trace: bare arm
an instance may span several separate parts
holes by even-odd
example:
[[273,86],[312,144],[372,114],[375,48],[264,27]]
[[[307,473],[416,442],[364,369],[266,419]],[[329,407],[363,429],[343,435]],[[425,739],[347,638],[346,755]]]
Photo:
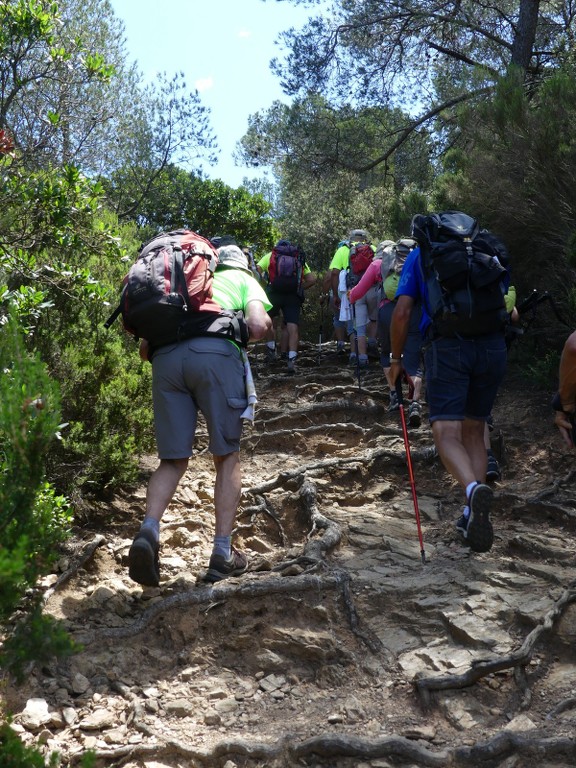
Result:
[[340,271],[339,269],[332,269],[331,276],[331,285],[335,302],[335,304],[337,301],[339,306],[339,297],[338,290]]
[[249,302],[246,309],[245,318],[250,334],[250,341],[257,341],[265,337],[266,333],[272,328],[272,322],[262,302],[258,300],[254,300]]
[[[415,303],[412,297],[405,295],[401,295],[397,300],[396,306],[392,315],[390,331],[390,340],[391,358],[400,360],[408,334],[411,313]],[[397,363],[391,363],[388,375],[388,379],[390,387],[394,387],[398,376],[402,373],[403,367],[401,362]]]
[[309,288],[315,284],[317,280],[317,276],[314,273],[310,272],[302,276],[302,288],[305,290]]
[[559,368],[559,389],[560,399],[564,410],[572,412],[576,411],[576,330],[566,340],[562,353]]
[[576,331],[569,336],[564,345],[559,366],[559,394],[562,411],[557,411],[555,417],[555,423],[565,444],[570,447],[575,447],[572,437],[573,429],[570,414],[573,419],[576,412]]

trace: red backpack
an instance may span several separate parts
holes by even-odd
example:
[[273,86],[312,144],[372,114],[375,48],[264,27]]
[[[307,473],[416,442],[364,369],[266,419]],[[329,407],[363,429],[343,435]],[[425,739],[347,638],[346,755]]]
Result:
[[374,252],[370,243],[361,242],[350,244],[349,265],[346,277],[347,288],[355,286],[360,280],[362,276],[374,258]]
[[212,284],[214,272],[218,263],[217,251],[209,241],[193,231],[182,229],[158,235],[142,247],[135,262],[125,277],[119,306],[104,325],[108,328],[118,315],[122,316],[124,328],[137,338],[147,339],[152,349],[193,336],[224,335],[243,344],[247,343],[247,329],[242,319],[243,328],[235,327],[240,320],[238,313],[223,310],[212,297]]

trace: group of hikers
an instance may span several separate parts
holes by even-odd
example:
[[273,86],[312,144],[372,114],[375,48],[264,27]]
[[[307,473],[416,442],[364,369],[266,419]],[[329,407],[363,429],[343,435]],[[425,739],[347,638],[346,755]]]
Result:
[[[332,303],[337,350],[344,353],[349,343],[349,362],[361,371],[371,358],[379,359],[389,390],[390,410],[397,408],[402,382],[408,383],[411,400],[407,410],[411,426],[420,427],[424,386],[429,420],[436,450],[447,472],[457,481],[463,492],[463,508],[455,528],[474,552],[489,552],[493,543],[492,508],[493,490],[488,481],[500,477],[500,469],[490,450],[489,426],[496,396],[505,374],[507,358],[506,325],[517,320],[514,289],[511,284],[507,249],[502,241],[465,213],[450,211],[413,218],[411,236],[372,245],[368,231],[354,228],[337,248],[323,282],[324,298]],[[244,420],[254,418],[255,391],[247,351],[248,342],[265,340],[268,360],[276,359],[276,317],[282,320],[281,354],[286,360],[288,373],[294,373],[298,350],[300,311],[305,290],[317,281],[299,248],[284,239],[255,264],[250,248],[241,248],[232,237],[218,237],[192,246],[180,232],[158,237],[141,251],[139,259],[162,251],[162,269],[166,269],[166,253],[174,257],[174,273],[181,269],[190,294],[194,279],[186,257],[194,252],[194,269],[204,269],[205,293],[187,298],[175,337],[163,335],[155,343],[136,330],[125,299],[122,313],[125,327],[140,338],[140,355],[151,362],[154,422],[159,462],[148,483],[145,517],[129,549],[129,576],[144,586],[160,585],[160,523],[192,456],[198,413],[205,417],[216,474],[214,489],[215,526],[212,553],[202,580],[209,584],[247,571],[249,559],[231,543],[241,491],[240,442]],[[555,399],[556,423],[566,444],[573,447],[576,404],[576,330],[565,343],[559,370],[560,387]],[[174,292],[158,301],[173,314]],[[203,322],[195,322],[190,307],[198,308]],[[142,285],[134,291],[140,301]]]

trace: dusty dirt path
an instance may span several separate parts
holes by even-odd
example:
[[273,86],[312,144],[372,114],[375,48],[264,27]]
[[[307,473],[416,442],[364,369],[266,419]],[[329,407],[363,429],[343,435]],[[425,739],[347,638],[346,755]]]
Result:
[[259,398],[256,424],[243,440],[244,487],[236,540],[250,554],[250,573],[212,587],[195,583],[211,551],[213,471],[203,432],[198,436],[196,457],[162,524],[162,583],[159,589],[142,589],[127,578],[126,553],[143,511],[145,486],[96,511],[90,526],[76,532],[74,546],[46,584],[46,610],[63,621],[84,650],[69,660],[33,669],[27,684],[3,695],[23,738],[60,753],[63,766],[74,766],[88,748],[98,756],[96,765],[137,768],[323,766],[334,768],[425,766],[570,766],[576,764],[576,664],[573,651],[576,631],[575,457],[563,449],[552,425],[548,394],[532,390],[512,369],[495,408],[494,447],[503,448],[503,479],[496,484],[495,545],[489,554],[471,554],[453,530],[462,498],[435,456],[427,422],[409,433],[427,563],[422,564],[398,413],[387,413],[381,369],[373,362],[360,383],[330,344],[304,345],[296,377],[285,376],[283,363],[264,368],[261,351],[253,357]]

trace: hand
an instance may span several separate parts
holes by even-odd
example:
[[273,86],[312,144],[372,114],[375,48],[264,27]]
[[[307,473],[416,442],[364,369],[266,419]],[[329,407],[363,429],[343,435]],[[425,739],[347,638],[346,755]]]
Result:
[[574,448],[575,446],[573,437],[574,435],[574,425],[571,420],[569,415],[563,411],[556,411],[554,422],[558,428],[563,441],[567,447]]
[[147,361],[148,359],[149,348],[149,344],[147,340],[141,339],[139,347],[139,355],[142,360]]

